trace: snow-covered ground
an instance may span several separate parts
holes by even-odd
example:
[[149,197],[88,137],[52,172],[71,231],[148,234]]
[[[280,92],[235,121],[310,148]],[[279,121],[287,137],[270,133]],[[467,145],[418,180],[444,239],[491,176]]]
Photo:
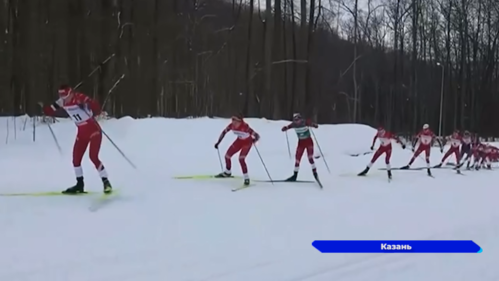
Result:
[[[235,193],[229,190],[242,184],[239,179],[207,180],[174,180],[173,176],[206,175],[221,172],[218,157],[213,145],[229,120],[204,118],[178,120],[161,118],[102,120],[104,130],[135,164],[139,169],[133,169],[106,139],[101,155],[120,198],[94,213],[87,208],[100,196],[0,197],[0,280],[13,281],[329,281],[442,281],[446,280],[499,281],[499,242],[498,173],[494,171],[464,172],[466,176],[459,176],[449,169],[433,170],[434,178],[427,177],[425,171],[394,171],[392,183],[388,183],[385,172],[376,170],[385,163],[380,159],[367,178],[354,176],[365,167],[371,155],[352,157],[347,154],[368,151],[375,130],[363,125],[324,125],[314,131],[331,171],[327,171],[323,158],[316,159],[324,190],[319,189],[316,184],[260,183]],[[67,119],[52,125],[64,153],[59,153],[46,124],[37,126],[35,143],[29,123],[24,131],[22,117],[17,119],[15,135],[12,118],[0,118],[0,139],[8,143],[0,146],[0,193],[46,191],[59,191],[74,183],[71,155],[75,126]],[[311,246],[312,240],[385,240],[448,239],[474,240],[483,250],[481,254],[322,254]],[[246,120],[263,137],[257,146],[273,179],[283,179],[292,173],[293,160],[289,158],[285,135],[279,130],[287,121]],[[267,175],[256,152],[252,150],[248,162],[251,179],[267,180]],[[87,157],[83,163],[88,190],[101,191],[101,182]],[[395,145],[392,160],[392,167],[406,165],[412,153]],[[311,180],[312,176],[308,163],[304,157],[300,179]],[[235,137],[228,134],[221,147],[222,154]],[[292,154],[296,143],[295,133],[289,132]],[[442,156],[436,148],[431,160],[436,164]],[[234,158],[234,174],[240,175],[239,163]],[[414,166],[423,166],[423,159],[417,159]]]

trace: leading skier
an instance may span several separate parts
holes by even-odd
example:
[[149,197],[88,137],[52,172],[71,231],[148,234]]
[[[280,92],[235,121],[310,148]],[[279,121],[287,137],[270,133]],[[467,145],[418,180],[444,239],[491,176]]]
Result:
[[228,149],[225,155],[226,168],[223,172],[215,176],[218,178],[227,178],[232,177],[231,170],[232,165],[231,158],[235,153],[239,152],[239,160],[244,179],[244,185],[246,186],[250,185],[250,181],[248,173],[248,169],[245,160],[254,142],[256,142],[260,139],[260,135],[253,130],[246,122],[244,122],[242,114],[239,114],[232,117],[232,121],[221,133],[218,140],[214,145],[215,149],[218,149],[219,145],[229,131],[232,131],[237,137],[236,139]]
[[99,103],[95,100],[80,92],[77,92],[67,85],[61,85],[58,91],[59,98],[49,106],[44,106],[40,103],[43,109],[44,114],[48,116],[54,116],[57,110],[61,108],[64,109],[77,126],[77,133],[75,142],[73,148],[73,165],[76,178],[76,184],[62,192],[68,194],[72,194],[85,193],[83,171],[81,164],[83,156],[89,145],[89,157],[97,170],[102,180],[103,184],[104,193],[112,193],[112,187],[108,178],[108,174],[102,162],[100,161],[99,156],[102,140],[102,131],[100,126],[94,118],[102,112]]

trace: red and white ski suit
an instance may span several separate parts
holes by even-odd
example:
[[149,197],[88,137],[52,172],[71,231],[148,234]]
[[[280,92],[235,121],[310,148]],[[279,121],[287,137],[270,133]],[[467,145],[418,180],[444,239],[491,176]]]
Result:
[[102,131],[100,126],[94,117],[101,113],[101,109],[99,103],[95,100],[79,92],[73,92],[66,98],[60,98],[51,105],[43,107],[44,114],[48,116],[54,116],[57,109],[61,108],[64,109],[77,126],[77,133],[75,142],[73,148],[73,165],[76,177],[83,177],[83,171],[81,164],[83,156],[89,145],[89,157],[102,178],[107,178],[108,174],[99,158],[99,154],[102,141]]
[[[392,152],[392,140],[394,140],[398,143],[402,143],[399,138],[392,133],[388,131],[378,131],[376,135],[374,136],[371,148],[373,151],[376,140],[380,140],[380,145],[374,154],[370,162],[367,167],[371,168],[372,166],[377,160],[381,155],[385,154],[385,163],[388,170],[391,170],[390,164],[390,160]],[[405,145],[402,146],[405,148]]]
[[447,137],[450,143],[450,147],[443,157],[441,161],[442,165],[444,163],[447,158],[454,154],[456,159],[456,163],[460,163],[460,158],[461,156],[460,151],[460,147],[462,143],[462,138],[459,133],[453,133],[452,135]]
[[[425,158],[427,165],[428,168],[430,168],[430,159],[431,147],[434,140],[436,140],[441,148],[441,151],[443,151],[442,145],[440,141],[436,138],[435,134],[429,129],[423,129],[417,134],[415,139],[413,142],[413,149],[414,153],[408,165],[409,166],[411,166],[415,160],[415,158],[419,156],[422,152],[425,152]],[[416,150],[415,148],[417,144],[418,145]]]
[[246,164],[245,159],[249,152],[254,142],[258,141],[260,138],[259,134],[254,131],[249,125],[240,119],[237,125],[233,123],[229,124],[222,132],[215,146],[217,149],[219,144],[223,139],[228,132],[231,131],[238,137],[236,139],[228,149],[225,155],[226,168],[225,173],[230,174],[232,165],[231,158],[235,153],[239,152],[239,162],[245,179],[249,179],[248,173],[248,169]]

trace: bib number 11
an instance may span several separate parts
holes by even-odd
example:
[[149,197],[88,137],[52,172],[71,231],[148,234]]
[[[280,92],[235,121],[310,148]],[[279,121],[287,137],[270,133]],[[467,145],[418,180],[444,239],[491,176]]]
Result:
[[74,120],[78,121],[82,121],[82,119],[80,115],[78,114],[73,114],[72,116]]

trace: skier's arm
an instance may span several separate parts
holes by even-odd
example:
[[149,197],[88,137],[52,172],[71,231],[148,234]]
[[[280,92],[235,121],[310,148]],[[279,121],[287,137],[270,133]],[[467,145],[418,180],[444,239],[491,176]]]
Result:
[[443,144],[441,140],[437,137],[435,136],[437,135],[433,135],[434,139],[438,144],[440,148],[441,152],[443,152]]
[[283,127],[282,128],[281,130],[284,132],[294,127],[294,123],[291,123]]
[[414,148],[419,140],[421,133],[418,133],[415,137],[412,142],[412,147]]
[[44,115],[49,116],[54,116],[57,109],[61,108],[62,102],[62,101],[63,100],[59,99],[55,101],[50,105],[44,106],[42,106],[42,108]]
[[221,133],[217,142],[217,144],[218,144],[222,141],[225,136],[231,129],[231,124],[229,124]]
[[260,139],[260,135],[256,132],[250,127],[248,125],[248,132],[251,136],[254,142],[256,142]]
[[396,140],[397,143],[401,144],[402,148],[405,149],[406,147],[405,143],[403,142],[402,141],[398,136],[394,135],[392,135],[392,139]]
[[306,120],[306,125],[310,127],[317,128],[318,128],[318,124],[317,124],[313,122],[309,119]]
[[75,98],[79,105],[86,111],[88,110],[86,109],[90,109],[94,116],[96,116],[100,115],[102,111],[100,105],[96,100],[89,97],[81,93],[75,93]]
[[376,141],[378,138],[377,134],[376,134],[373,139],[371,147],[371,150],[374,150],[374,146],[376,142]]

